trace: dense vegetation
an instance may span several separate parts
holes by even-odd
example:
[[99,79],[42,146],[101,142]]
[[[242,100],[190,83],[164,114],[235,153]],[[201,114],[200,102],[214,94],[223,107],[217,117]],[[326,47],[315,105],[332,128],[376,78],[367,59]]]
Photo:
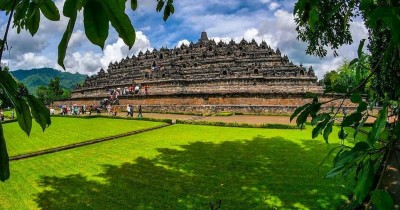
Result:
[[[399,184],[396,180],[400,179],[399,173],[388,176],[387,172],[394,169],[399,170],[400,166],[396,156],[400,154],[400,125],[399,121],[400,115],[400,64],[400,1],[396,0],[381,1],[363,0],[298,0],[294,9],[295,19],[297,26],[298,38],[308,43],[307,53],[325,57],[330,47],[337,56],[336,48],[353,42],[350,27],[351,22],[360,18],[364,20],[365,25],[369,32],[368,36],[369,42],[368,48],[371,53],[368,66],[364,65],[363,58],[363,50],[365,39],[361,41],[357,52],[358,57],[351,61],[349,67],[354,66],[356,70],[356,75],[361,75],[366,70],[370,72],[365,78],[360,80],[356,86],[349,82],[353,87],[347,90],[344,95],[329,101],[321,102],[315,96],[312,102],[299,107],[292,115],[291,119],[297,117],[296,122],[299,127],[303,126],[309,116],[312,120],[311,123],[315,126],[312,133],[313,139],[321,134],[326,142],[332,132],[332,127],[338,113],[342,107],[344,100],[349,99],[359,107],[351,113],[343,117],[340,129],[338,133],[339,138],[344,139],[349,135],[344,128],[354,128],[354,139],[368,118],[376,118],[372,128],[362,140],[356,141],[354,147],[342,146],[338,148],[333,164],[333,168],[326,177],[333,177],[337,175],[345,175],[355,173],[356,185],[353,190],[353,202],[350,208],[365,208],[392,209],[395,203],[400,204],[400,198],[398,194]],[[342,104],[329,112],[322,112],[321,107],[332,101],[338,101]],[[372,85],[368,90],[370,96],[367,99],[360,97],[369,81]],[[381,106],[378,114],[372,113],[373,109],[377,104]],[[390,180],[394,180],[389,184],[382,184]]]
[[[350,91],[359,85],[361,81],[363,81],[370,73],[369,62],[370,56],[362,54],[362,65],[365,67],[358,70],[356,66],[351,64],[349,60],[344,60],[342,64],[335,70],[330,71],[325,74],[321,82],[322,82],[325,88],[325,93],[346,93]],[[360,93],[367,94],[371,92],[371,82],[367,82],[364,87],[360,88]]]

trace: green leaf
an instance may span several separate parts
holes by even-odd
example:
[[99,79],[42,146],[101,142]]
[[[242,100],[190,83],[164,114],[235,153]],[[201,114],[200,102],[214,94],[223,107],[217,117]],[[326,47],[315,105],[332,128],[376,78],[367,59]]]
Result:
[[313,102],[310,107],[310,115],[313,119],[314,118],[317,116],[318,111],[319,111],[322,104],[320,103],[318,103],[318,98],[315,98],[314,97]]
[[360,103],[362,101],[362,97],[361,97],[360,93],[356,92],[354,93],[353,93],[350,99],[352,103]]
[[28,10],[29,6],[29,0],[24,0],[16,6],[14,17],[14,23],[15,25],[16,21],[18,21],[24,18]]
[[375,143],[379,138],[384,130],[386,125],[387,115],[387,105],[385,104],[379,112],[379,116],[375,121],[371,130],[368,135],[368,143],[372,146],[374,146]]
[[358,112],[355,112],[350,115],[346,116],[343,120],[342,124],[340,125],[343,127],[347,127],[353,125],[355,123],[359,122],[362,118],[362,114]]
[[336,167],[329,171],[325,176],[325,178],[330,178],[334,177],[339,174],[342,173],[345,167],[346,166],[342,165],[337,167]]
[[108,36],[109,26],[109,21],[102,5],[96,0],[89,0],[84,7],[84,23],[85,33],[88,38],[93,44],[98,45],[102,49],[104,48],[104,44]]
[[300,127],[306,122],[307,118],[311,111],[311,110],[310,106],[306,107],[300,114],[297,118],[296,121],[297,126]]
[[366,111],[368,107],[368,103],[363,101],[361,102],[360,102],[358,107],[357,108],[357,112],[362,113],[360,112]]
[[0,71],[0,88],[3,90],[6,97],[10,99],[11,103],[15,106],[17,106],[18,105],[16,99],[16,97],[18,94],[17,84],[13,77],[11,76],[9,72],[5,71]]
[[138,1],[136,0],[131,0],[131,8],[134,12],[137,8],[138,6]]
[[319,169],[332,155],[334,151],[335,152],[338,148],[342,148],[344,146],[339,146],[332,148],[321,162],[318,166]]
[[331,119],[330,118],[330,117],[329,113],[321,113],[323,114],[318,114],[317,116],[312,119],[311,124],[314,125],[320,121],[322,121],[326,119],[327,118]]
[[364,39],[360,40],[360,43],[358,47],[358,52],[357,50],[358,54],[358,58],[361,59],[362,54],[362,50],[365,42],[366,40],[367,39]]
[[55,21],[56,21],[60,20],[60,16],[59,11],[54,2],[50,0],[44,0],[40,7],[40,9],[45,17],[50,20]]
[[40,20],[40,16],[39,5],[34,2],[31,2],[27,13],[27,20],[26,27],[33,37],[34,35],[38,31]]
[[6,143],[3,132],[3,128],[1,122],[0,123],[0,181],[4,181],[3,182],[8,179],[9,179],[10,175],[9,164],[9,158],[7,150]]
[[392,209],[394,204],[392,199],[388,192],[381,190],[376,190],[371,193],[371,198],[372,202],[378,209],[379,210],[383,210]]
[[66,50],[73,31],[75,25],[76,17],[71,17],[69,21],[65,32],[64,33],[62,38],[58,46],[58,63],[65,71],[64,60],[66,54]]
[[353,152],[364,151],[370,149],[370,145],[368,143],[364,142],[357,142],[353,147],[351,150],[351,152],[352,152],[355,153]]
[[170,6],[170,14],[173,14],[174,12],[174,7],[172,1],[173,0],[169,0],[168,3],[169,8]]
[[327,118],[327,119],[323,121],[318,124],[317,125],[313,130],[312,133],[312,137],[313,139],[317,137],[321,132],[322,134],[322,132],[329,120],[329,118]]
[[160,12],[164,6],[164,2],[165,4],[164,0],[158,0],[158,3],[156,9],[157,12]]
[[312,32],[315,32],[315,26],[318,22],[319,19],[317,7],[313,6],[315,7],[312,7],[309,14],[308,23]]
[[1,0],[0,3],[0,10],[5,11],[9,11],[11,10],[13,6],[14,0]]
[[171,1],[172,0],[168,0],[168,2],[166,6],[165,7],[164,11],[163,20],[166,21],[170,15],[174,13],[174,7]]
[[349,64],[349,66],[351,66],[360,61],[359,60],[358,58],[354,58]]
[[121,8],[119,5],[112,1],[100,1],[112,25],[118,33],[120,38],[124,41],[125,44],[129,46],[129,49],[131,49],[135,41],[135,31],[129,18],[125,13],[124,8]]
[[302,106],[297,108],[290,117],[290,122],[301,112],[306,108],[310,106],[311,104],[308,103]]
[[359,131],[364,125],[367,119],[368,119],[368,115],[366,115],[362,120],[360,124],[359,122],[359,124],[355,130],[353,138],[356,139],[356,137]]
[[328,138],[331,132],[332,132],[332,129],[334,122],[333,120],[329,122],[324,130],[323,135],[325,142],[328,143]]
[[27,98],[28,103],[31,109],[32,114],[36,122],[41,126],[43,131],[51,124],[50,112],[49,109],[47,109],[43,103],[35,97],[31,95],[28,95]]
[[344,130],[342,126],[341,129],[338,134],[338,138],[342,140],[344,140],[347,136],[348,135]]
[[82,9],[83,5],[83,0],[66,0],[63,7],[63,15],[70,18],[75,18],[76,20],[77,15],[77,11]]
[[363,167],[360,173],[360,177],[358,181],[357,182],[356,187],[355,187],[353,192],[354,194],[354,199],[359,203],[361,203],[368,194],[371,188],[373,183],[374,171],[373,164],[371,160],[368,160],[364,166]]
[[26,102],[22,97],[17,96],[16,99],[17,104],[14,104],[17,106],[15,107],[17,116],[18,123],[22,130],[29,136],[31,131],[32,125],[32,118],[31,113],[29,107]]

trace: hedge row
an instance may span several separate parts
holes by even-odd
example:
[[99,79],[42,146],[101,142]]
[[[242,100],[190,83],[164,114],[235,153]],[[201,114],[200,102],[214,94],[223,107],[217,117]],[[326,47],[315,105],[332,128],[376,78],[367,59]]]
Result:
[[281,129],[299,129],[296,125],[282,124],[253,124],[243,123],[219,122],[199,121],[178,120],[177,121],[176,119],[176,124],[183,124],[202,125],[216,126],[229,127],[235,127],[254,128],[262,128]]

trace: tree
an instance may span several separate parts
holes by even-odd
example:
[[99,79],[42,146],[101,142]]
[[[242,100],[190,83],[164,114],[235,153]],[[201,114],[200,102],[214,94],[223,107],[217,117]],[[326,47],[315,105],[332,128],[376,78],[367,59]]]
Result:
[[[120,38],[131,48],[135,41],[135,30],[126,12],[126,0],[66,0],[63,6],[62,14],[69,19],[67,27],[59,44],[58,49],[58,64],[65,69],[64,62],[67,47],[76,23],[78,12],[83,11],[83,21],[86,37],[94,44],[103,49],[105,41],[108,37],[109,23],[116,30]],[[7,46],[7,38],[11,23],[13,19],[13,26],[19,34],[21,30],[28,30],[33,37],[39,29],[41,13],[46,18],[52,21],[60,21],[60,13],[53,0],[0,0],[0,11],[5,12],[8,16],[8,20],[3,39],[0,39],[0,64],[2,60],[3,52]],[[15,108],[19,125],[24,132],[29,136],[32,125],[32,117],[39,123],[43,130],[51,124],[49,111],[40,100],[29,94],[23,86],[19,86],[10,74],[0,65],[0,89]],[[0,121],[0,180],[4,181],[8,179],[10,175],[9,168],[9,159],[1,123]],[[174,13],[173,0],[157,0],[157,12],[163,11],[163,18],[165,22],[170,15]],[[131,0],[131,8],[134,12],[138,6],[138,0]],[[57,89],[56,84],[52,88]]]
[[[323,57],[327,54],[327,48],[331,48],[335,54],[339,46],[351,43],[352,39],[349,27],[352,20],[356,18],[362,18],[369,31],[369,49],[371,53],[370,67],[364,65],[362,61],[362,51],[365,39],[361,41],[358,50],[358,56],[348,64],[356,68],[356,75],[360,76],[363,70],[369,69],[370,75],[359,81],[358,85],[347,91],[344,95],[329,101],[319,102],[316,96],[312,102],[299,107],[292,115],[291,120],[296,117],[297,126],[303,126],[309,115],[312,119],[311,123],[315,126],[313,130],[313,139],[321,133],[327,143],[334,122],[339,109],[335,112],[324,112],[320,111],[323,105],[336,100],[344,101],[347,97],[354,103],[358,104],[357,110],[343,118],[338,136],[343,140],[349,135],[345,132],[344,127],[350,127],[354,129],[354,138],[359,132],[368,117],[375,117],[376,119],[367,135],[363,137],[363,141],[358,141],[352,146],[343,145],[330,153],[337,152],[333,164],[333,168],[325,177],[333,177],[340,174],[345,175],[354,170],[357,182],[353,192],[353,200],[356,205],[364,205],[366,209],[373,205],[379,209],[391,209],[394,201],[400,204],[399,197],[389,188],[387,192],[380,184],[388,163],[392,162],[400,143],[400,124],[398,120],[400,116],[399,106],[400,102],[400,64],[400,10],[400,2],[395,0],[383,1],[361,0],[298,0],[294,9],[295,18],[299,39],[308,43],[307,53]],[[362,90],[369,81],[373,82],[370,90],[373,94],[373,98],[366,100],[360,96]],[[383,104],[377,116],[372,116],[370,110],[376,103]],[[392,165],[398,170],[400,165]],[[400,175],[396,175],[399,180]]]
[[[325,93],[345,93],[349,91],[358,85],[361,81],[367,77],[370,72],[369,69],[369,56],[363,55],[361,60],[363,64],[366,68],[363,68],[357,75],[357,69],[355,65],[350,65],[350,61],[344,60],[342,64],[335,70],[326,73],[322,81],[325,86]],[[364,94],[368,93],[371,85],[369,81],[363,88],[360,88],[360,93]]]
[[61,88],[60,85],[60,79],[61,78],[57,77],[55,78],[50,80],[48,86],[46,86],[42,85],[37,88],[36,93],[37,97],[47,105],[51,105],[54,101],[67,99],[70,95],[70,91]]

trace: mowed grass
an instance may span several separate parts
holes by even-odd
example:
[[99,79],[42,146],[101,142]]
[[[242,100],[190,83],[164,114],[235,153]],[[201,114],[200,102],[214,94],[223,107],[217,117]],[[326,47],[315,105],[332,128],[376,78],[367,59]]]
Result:
[[110,136],[125,133],[131,131],[157,126],[163,124],[158,122],[151,122],[131,120],[115,119],[106,120],[101,118],[89,119],[68,118],[54,117],[52,120],[52,124],[43,132],[40,126],[34,121],[31,133],[29,137],[19,127],[18,122],[3,124],[3,128],[8,150],[10,156],[28,153],[32,152],[66,145],[74,143],[86,141],[98,138]]
[[320,168],[316,167],[331,148],[337,146],[338,141],[331,139],[331,144],[325,144],[322,139],[311,140],[311,128],[305,131],[249,128],[235,128],[187,125],[174,125],[168,127],[111,141],[28,159],[11,162],[11,180],[0,184],[0,208],[9,209],[191,209],[210,209],[210,203],[221,201],[221,209],[339,209],[347,199],[353,184],[352,180],[334,179],[323,179],[324,173],[330,169],[329,164],[325,164]]

